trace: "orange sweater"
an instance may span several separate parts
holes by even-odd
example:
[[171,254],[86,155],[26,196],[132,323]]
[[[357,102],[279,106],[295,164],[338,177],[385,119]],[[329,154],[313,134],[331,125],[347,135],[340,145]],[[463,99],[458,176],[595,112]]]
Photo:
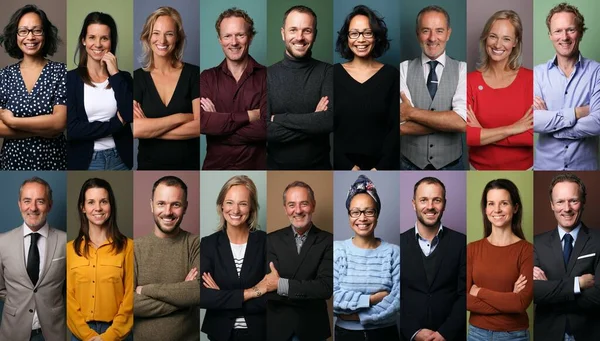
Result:
[[[471,313],[469,323],[477,327],[494,331],[510,331],[523,330],[529,328],[529,322],[526,310],[532,301],[533,293],[533,244],[523,240],[508,246],[501,247],[492,245],[486,238],[467,245],[467,293],[474,284],[481,288],[476,296],[467,294],[467,308]],[[514,284],[521,273],[526,276],[527,282],[524,289],[518,293],[513,293]]]

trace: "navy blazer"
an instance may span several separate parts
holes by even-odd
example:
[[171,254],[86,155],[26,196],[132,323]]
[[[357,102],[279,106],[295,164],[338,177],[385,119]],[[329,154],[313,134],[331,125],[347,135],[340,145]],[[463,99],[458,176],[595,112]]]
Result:
[[88,170],[93,153],[94,141],[107,136],[112,135],[119,155],[124,164],[131,169],[133,165],[133,138],[131,126],[133,119],[133,81],[131,75],[125,71],[120,71],[107,79],[114,92],[118,110],[125,124],[122,124],[116,115],[106,122],[95,121],[89,123],[84,104],[84,84],[77,69],[67,72],[67,170]]
[[252,340],[264,340],[266,325],[266,297],[254,298],[244,302],[243,297],[244,289],[251,288],[260,282],[266,274],[266,249],[267,237],[265,232],[258,230],[249,234],[242,268],[239,278],[235,265],[229,239],[225,231],[219,231],[201,239],[200,252],[200,275],[206,272],[210,273],[220,290],[208,289],[201,283],[200,296],[200,307],[207,309],[201,330],[208,335],[210,340],[219,341],[229,341],[236,317],[244,317],[248,328],[247,330]]

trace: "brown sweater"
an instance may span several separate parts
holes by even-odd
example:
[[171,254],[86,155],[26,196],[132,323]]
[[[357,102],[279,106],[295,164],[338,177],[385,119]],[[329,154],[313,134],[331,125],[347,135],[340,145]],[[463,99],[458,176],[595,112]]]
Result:
[[[494,331],[512,331],[528,329],[529,324],[528,316],[526,310],[532,301],[533,293],[533,245],[525,240],[504,247],[494,246],[485,238],[467,245],[467,308],[471,313],[469,323],[477,327]],[[514,284],[521,273],[526,276],[527,282],[524,289],[518,293],[513,293]],[[472,285],[476,285],[481,288],[476,297],[469,294]]]
[[199,299],[200,293],[199,280],[185,281],[185,277],[191,269],[195,267],[199,269],[199,237],[182,230],[175,238],[163,239],[158,238],[153,233],[134,240],[135,267],[135,286],[142,286],[142,295],[134,293],[134,310],[135,320],[133,332],[134,340],[153,341],[165,341],[169,340],[186,341],[199,341]]

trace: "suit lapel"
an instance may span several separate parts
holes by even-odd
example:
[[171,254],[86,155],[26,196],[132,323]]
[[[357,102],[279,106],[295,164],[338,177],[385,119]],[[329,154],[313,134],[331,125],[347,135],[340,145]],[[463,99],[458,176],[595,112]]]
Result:
[[[249,235],[247,244],[244,257],[244,260],[240,274],[240,278],[246,278],[251,271],[254,265],[256,256],[258,252],[256,238],[256,234],[251,232]],[[264,266],[262,263],[260,266]]]
[[227,234],[223,229],[222,232],[219,236],[219,244],[218,251],[223,261],[223,265],[225,268],[225,272],[230,279],[235,280],[239,279],[237,272],[237,270],[235,266],[235,262],[231,248],[230,242],[228,238]]
[[26,280],[26,284],[30,285],[31,288],[33,288],[33,284],[27,272],[25,254],[23,228],[22,224],[18,229],[15,229],[15,242],[17,242],[17,246],[19,254],[19,269],[21,270],[21,274]]
[[[299,254],[297,260],[295,269],[293,275],[294,278],[299,269],[306,257],[309,252],[309,250],[316,240],[317,234],[321,231],[317,227],[313,225],[308,232],[308,236],[302,246]],[[295,240],[292,232],[292,237],[294,244],[293,250],[297,255],[297,250]]]
[[566,271],[564,263],[563,252],[560,238],[556,227],[551,234],[548,240],[548,246],[550,251],[553,256],[556,269],[560,269],[561,275],[566,275]]
[[43,269],[36,285],[37,287],[41,283],[44,277],[48,271],[50,267],[57,244],[57,235],[52,228],[48,228],[48,237],[46,241],[46,245],[45,264],[43,265]]
[[567,275],[570,275],[574,267],[578,257],[582,252],[589,238],[587,227],[586,228],[583,224],[578,234],[577,239],[575,242],[574,248],[571,254],[567,267]]

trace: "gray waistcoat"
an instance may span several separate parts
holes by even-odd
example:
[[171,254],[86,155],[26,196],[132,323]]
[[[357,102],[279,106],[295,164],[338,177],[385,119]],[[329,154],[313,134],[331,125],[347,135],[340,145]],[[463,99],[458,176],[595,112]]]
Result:
[[[401,135],[401,154],[423,170],[430,162],[437,170],[458,159],[462,153],[461,133],[436,132],[432,134],[419,136],[413,135]],[[434,98],[432,101],[423,76],[423,70],[420,57],[409,61],[408,66],[406,80],[413,104],[416,108],[431,110],[431,114],[436,115],[435,111],[443,111],[452,110],[452,100],[457,88],[459,79],[459,63],[447,56],[445,67]]]

